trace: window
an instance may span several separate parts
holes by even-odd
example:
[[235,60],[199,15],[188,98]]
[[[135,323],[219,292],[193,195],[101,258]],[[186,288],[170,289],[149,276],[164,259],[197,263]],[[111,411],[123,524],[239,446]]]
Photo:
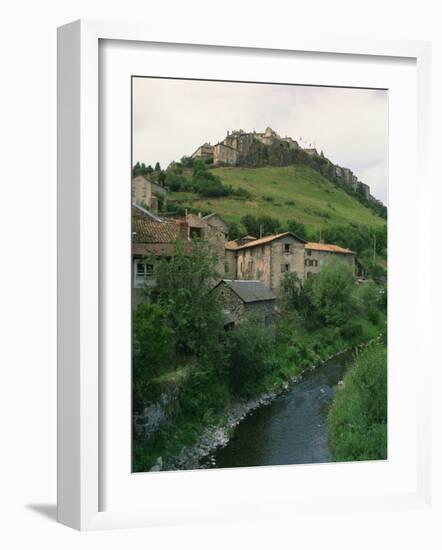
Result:
[[290,243],[284,243],[283,245],[284,253],[290,253],[291,251],[291,247]]
[[314,274],[311,272],[307,272],[306,277],[307,275],[307,279],[308,279]]
[[313,266],[313,267],[317,267],[318,265],[318,260],[314,259],[315,260],[311,260],[311,262]]
[[289,272],[290,270],[290,264],[281,264],[281,272]]
[[190,227],[189,231],[189,235],[191,239],[201,239],[202,237],[202,228],[196,227]]
[[248,261],[248,265],[247,270],[250,274],[251,273],[253,269],[253,261]]
[[136,260],[134,268],[134,288],[140,288],[144,287],[146,279],[153,276],[153,264],[148,264],[141,260]]
[[307,255],[310,256],[311,256],[312,252],[311,250],[307,250]]

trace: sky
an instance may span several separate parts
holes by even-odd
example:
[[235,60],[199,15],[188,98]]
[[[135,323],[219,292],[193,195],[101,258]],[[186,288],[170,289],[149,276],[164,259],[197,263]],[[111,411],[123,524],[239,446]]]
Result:
[[269,84],[146,78],[133,78],[133,161],[154,165],[158,160],[164,169],[170,162],[192,154],[203,142],[215,144],[225,138],[227,131],[238,129],[261,132],[269,126],[282,137],[289,136],[296,140],[302,147],[314,146],[334,163],[351,169],[359,180],[369,185],[373,195],[387,205],[388,201],[388,91],[382,90]]

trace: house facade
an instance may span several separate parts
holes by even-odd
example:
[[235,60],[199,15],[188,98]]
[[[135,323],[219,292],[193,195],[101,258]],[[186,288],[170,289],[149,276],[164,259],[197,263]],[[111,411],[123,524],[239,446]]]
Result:
[[331,259],[337,259],[346,263],[351,267],[354,273],[356,272],[355,258],[355,254],[353,251],[334,245],[322,243],[309,242],[305,244],[304,273],[304,279],[308,279],[313,275],[320,273],[322,268],[329,264]]
[[275,291],[279,289],[286,273],[296,273],[302,282],[319,273],[330,262],[331,258],[336,258],[349,264],[355,273],[355,255],[353,251],[335,245],[307,242],[290,232],[286,232],[257,239],[249,236],[242,239],[227,242],[225,248],[225,274],[233,279],[244,280],[259,280],[268,288]]
[[135,307],[140,303],[146,302],[145,285],[154,285],[153,272],[153,265],[146,261],[145,257],[154,256],[170,258],[174,254],[177,240],[182,239],[186,251],[190,247],[189,236],[189,228],[185,220],[170,220],[159,218],[139,205],[133,204],[132,209],[132,306]]
[[164,187],[142,175],[139,175],[132,179],[132,202],[142,206],[144,205],[152,212],[156,214],[161,209],[160,206],[167,204],[167,191]]

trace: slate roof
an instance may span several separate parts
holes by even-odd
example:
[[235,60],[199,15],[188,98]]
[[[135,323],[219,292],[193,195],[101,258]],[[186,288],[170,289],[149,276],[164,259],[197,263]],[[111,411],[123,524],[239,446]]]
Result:
[[266,244],[283,237],[287,236],[291,236],[300,242],[305,243],[306,241],[298,236],[291,232],[286,232],[278,234],[268,236],[258,239],[254,240],[250,242],[236,248],[238,250],[240,250],[252,247]]
[[233,290],[243,302],[247,303],[260,301],[275,300],[276,296],[260,281],[253,280],[231,280],[225,279],[218,283],[217,287],[223,283]]
[[352,250],[340,247],[336,245],[330,244],[310,242],[305,244],[305,250],[314,250],[327,252],[347,254],[356,254]]

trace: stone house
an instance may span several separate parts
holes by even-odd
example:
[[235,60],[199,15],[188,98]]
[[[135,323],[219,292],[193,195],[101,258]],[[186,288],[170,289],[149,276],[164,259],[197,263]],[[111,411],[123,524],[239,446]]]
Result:
[[242,244],[231,240],[226,247],[226,263],[230,268],[234,267],[234,278],[241,280],[257,280],[263,282],[266,287],[272,290],[279,289],[282,279],[287,272],[296,272],[302,281],[304,278],[304,247],[305,241],[289,231],[281,234],[272,235],[258,239],[248,237],[248,241]]
[[214,156],[213,155],[213,146],[209,143],[205,142],[207,143],[205,143],[199,147],[197,149],[191,156],[192,159],[209,159]]
[[215,268],[218,273],[222,274],[225,270],[225,246],[227,241],[228,227],[222,217],[215,213],[204,216],[192,214],[187,214],[185,220],[189,229],[189,239],[198,238],[209,243],[212,249],[218,255],[218,262]]
[[167,191],[164,187],[142,175],[139,175],[132,179],[132,203],[135,203],[139,205],[145,205],[149,210],[155,214],[157,214],[161,206],[167,204]]
[[313,275],[320,273],[321,269],[327,265],[332,257],[347,262],[352,268],[357,273],[355,255],[353,251],[331,244],[307,242],[290,232],[270,236],[259,239],[249,236],[233,241],[228,241],[225,246],[225,273],[234,279],[243,280],[258,280],[271,290],[278,291],[285,274],[295,272],[302,282]]
[[327,265],[333,257],[348,263],[354,272],[356,271],[355,258],[355,253],[348,249],[331,244],[308,242],[305,246],[304,273],[304,279],[307,279],[313,275],[320,273],[321,269]]
[[223,311],[226,317],[226,325],[231,327],[238,324],[247,317],[253,317],[259,322],[267,325],[273,322],[276,304],[276,297],[261,281],[241,280],[232,280],[224,279],[217,284],[212,291],[218,293],[221,299],[223,306]]
[[165,257],[172,257],[174,253],[177,239],[183,239],[185,250],[190,248],[189,235],[189,228],[185,220],[170,220],[159,218],[138,205],[132,204],[132,307],[146,301],[144,290],[146,284],[154,285],[153,274],[153,265],[145,261],[145,257],[151,255]]

